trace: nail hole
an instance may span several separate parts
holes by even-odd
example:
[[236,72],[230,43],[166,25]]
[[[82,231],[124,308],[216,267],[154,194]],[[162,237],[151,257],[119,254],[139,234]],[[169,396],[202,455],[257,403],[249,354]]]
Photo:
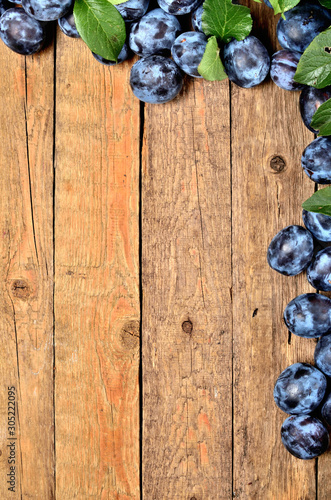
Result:
[[252,317],[254,318],[257,314],[258,312],[258,308],[256,308],[253,313]]
[[193,325],[191,321],[189,320],[182,322],[182,328],[185,333],[190,334],[191,334],[193,329]]
[[284,159],[281,156],[277,155],[275,156],[273,156],[270,160],[270,166],[272,170],[276,173],[280,173],[283,172],[286,167],[286,163]]

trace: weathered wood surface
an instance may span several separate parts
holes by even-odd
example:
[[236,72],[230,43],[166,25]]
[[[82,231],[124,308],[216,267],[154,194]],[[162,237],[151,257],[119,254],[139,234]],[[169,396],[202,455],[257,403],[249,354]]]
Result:
[[[163,106],[142,106],[132,95],[128,83],[131,62],[112,69],[98,64],[81,41],[68,39],[58,30],[57,42],[38,55],[26,59],[0,46],[1,139],[0,158],[1,205],[1,348],[0,499],[30,498],[43,500],[100,499],[188,500],[245,499],[307,500],[331,498],[330,452],[316,461],[303,462],[290,457],[280,442],[280,426],[286,416],[275,406],[272,396],[274,383],[281,371],[296,360],[312,362],[315,342],[288,335],[281,313],[289,300],[310,289],[304,275],[288,279],[268,269],[265,249],[277,231],[289,224],[301,223],[301,202],[314,191],[314,184],[303,174],[300,164],[301,151],[314,138],[302,125],[298,108],[299,93],[283,92],[270,81],[249,91],[229,84],[189,80],[179,98]],[[7,492],[8,471],[7,386],[17,387],[17,494]],[[251,2],[256,34],[266,42],[270,53],[279,48],[275,36],[276,21],[268,7]]]
[[[53,101],[53,47],[49,47],[42,53],[26,59],[14,53],[2,45],[0,52],[1,80],[0,89],[1,102],[0,111],[1,146],[0,151],[0,181],[1,185],[0,232],[1,263],[0,267],[1,283],[0,313],[1,331],[1,361],[0,365],[1,381],[0,401],[1,415],[0,498],[5,500],[19,498],[50,499],[54,497],[54,418],[53,395]],[[16,423],[15,436],[10,436],[8,428],[8,389],[11,385],[15,387],[16,401]],[[9,491],[8,475],[10,465],[15,466],[15,492]],[[15,464],[7,464],[12,440]]]
[[57,47],[56,72],[55,194],[55,326],[56,489],[57,499],[139,499],[139,393],[138,389],[140,308],[139,304],[138,221],[139,181],[139,103],[133,96],[128,84],[129,64],[125,63],[117,68],[105,67],[96,61],[87,47],[79,40],[69,40],[59,33]]
[[142,177],[142,278],[143,300],[142,328],[143,396],[143,490],[145,499],[176,498],[180,499],[227,498],[231,497],[232,383],[231,239],[231,191],[229,87],[228,81],[214,84],[201,81],[191,81],[180,96],[165,106],[146,106],[145,119],[145,134]]

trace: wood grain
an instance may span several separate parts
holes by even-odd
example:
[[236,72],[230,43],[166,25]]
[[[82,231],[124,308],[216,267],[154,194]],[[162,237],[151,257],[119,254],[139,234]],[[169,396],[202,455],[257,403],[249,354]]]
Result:
[[145,130],[142,181],[142,274],[143,296],[142,350],[143,360],[143,497],[149,500],[160,499],[223,499],[231,497],[231,394],[232,372],[231,268],[230,144],[229,83],[210,83],[191,79],[180,96],[170,103],[160,106],[147,105],[145,109]]
[[[313,362],[314,341],[293,336],[288,343],[288,332],[283,322],[282,315],[286,304],[297,295],[313,290],[308,284],[304,273],[296,277],[287,278],[269,269],[266,259],[268,245],[277,232],[289,224],[303,224],[301,217],[301,203],[314,192],[314,185],[303,172],[300,163],[302,151],[311,139],[311,134],[302,123],[298,106],[299,92],[282,91],[270,81],[253,89],[240,89],[233,85],[231,93],[233,198],[232,213],[233,227],[233,294],[234,362],[234,497],[244,499],[251,498],[284,500],[314,499],[316,495],[315,461],[301,461],[291,456],[282,445],[280,437],[281,424],[287,416],[277,408],[273,400],[273,390],[275,382],[281,371],[294,362]],[[266,6],[250,3],[256,23],[256,33],[262,38],[272,42],[274,51],[279,49],[275,41],[275,20]],[[276,157],[281,157],[285,163],[271,161]]]
[[[1,77],[0,88],[1,103],[0,112],[0,127],[2,143],[0,150],[0,169],[1,277],[1,336],[0,363],[1,385],[0,397],[1,419],[0,466],[1,470],[0,499],[30,498],[43,500],[54,498],[54,438],[53,391],[53,164],[53,47],[49,47],[40,54],[28,58],[15,54],[2,44],[0,54]],[[10,439],[8,427],[8,389],[11,385],[15,387],[16,401],[16,420],[15,439]],[[8,461],[10,450],[8,446],[12,441],[15,463],[15,485],[7,483],[10,465]],[[7,490],[12,485],[15,491]]]
[[56,488],[57,498],[63,500],[95,498],[124,500],[139,498],[139,390],[138,386],[140,310],[139,302],[138,223],[139,179],[139,103],[133,96],[128,84],[129,64],[125,63],[115,68],[106,67],[97,62],[81,40],[69,40],[59,33],[57,46],[56,91],[55,268],[56,285],[55,289],[56,393],[56,455],[57,459]]

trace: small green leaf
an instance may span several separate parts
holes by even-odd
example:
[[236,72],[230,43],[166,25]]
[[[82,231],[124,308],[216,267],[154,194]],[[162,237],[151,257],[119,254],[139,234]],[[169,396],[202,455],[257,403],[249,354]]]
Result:
[[274,10],[274,15],[281,13],[283,18],[285,18],[284,13],[296,6],[298,3],[299,5],[300,0],[270,0],[270,2]]
[[202,25],[202,29],[206,35],[214,35],[225,43],[229,42],[233,37],[238,40],[242,40],[250,34],[252,27],[252,20],[249,8],[244,6],[232,4],[231,0],[206,0],[203,4]]
[[204,54],[200,63],[198,67],[198,71],[200,75],[207,80],[212,81],[221,81],[227,78],[220,56],[220,50],[218,46],[217,40],[215,36],[211,36],[208,40],[206,48]]
[[92,51],[104,58],[112,61],[116,61],[126,39],[126,32],[125,23],[122,17],[115,7],[107,0],[75,0],[74,9],[74,18],[77,29],[82,39]]
[[315,212],[319,214],[330,215],[331,217],[331,187],[329,186],[323,189],[320,189],[309,198],[302,204],[302,208],[303,208],[309,212]]
[[326,8],[331,9],[331,0],[319,0],[319,3]]
[[319,136],[327,136],[331,135],[331,98],[318,107],[317,111],[314,114],[311,123],[311,127],[319,131]]
[[329,28],[314,38],[314,39],[304,52],[300,59],[294,78],[296,82],[312,86],[321,89],[331,84],[331,29]]

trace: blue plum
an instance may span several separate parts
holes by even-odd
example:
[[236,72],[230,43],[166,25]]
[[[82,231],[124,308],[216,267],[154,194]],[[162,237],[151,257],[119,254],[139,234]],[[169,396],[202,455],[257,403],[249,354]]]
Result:
[[192,12],[191,17],[191,21],[193,29],[198,32],[203,32],[202,25],[202,19],[203,9],[203,5],[201,4],[197,9]]
[[331,98],[331,93],[330,88],[318,89],[311,87],[307,87],[301,92],[299,101],[300,107],[300,111],[302,119],[306,127],[312,132],[317,134],[319,132],[310,126],[314,114],[322,103]]
[[191,12],[197,8],[201,4],[203,0],[157,0],[160,7],[166,12],[170,14],[177,15],[177,16],[187,14]]
[[298,296],[288,303],[284,311],[284,320],[287,327],[292,333],[301,337],[312,338],[317,338],[326,333],[331,333],[331,301],[329,298],[317,293],[306,293]]
[[58,23],[61,30],[66,36],[73,38],[79,38],[80,36],[77,30],[73,13],[72,9],[64,16],[58,19]]
[[269,8],[273,8],[272,5],[269,0],[264,0],[264,2]]
[[161,9],[157,8],[149,12],[138,21],[132,24],[129,37],[129,45],[132,51],[138,55],[144,57],[157,54],[164,55],[168,55],[175,40],[181,31],[181,26],[178,20],[175,16],[168,14]]
[[331,16],[328,10],[319,5],[309,4],[311,3],[301,4],[300,4],[291,9],[286,12],[285,19],[281,17],[280,18],[277,25],[277,38],[282,48],[303,53],[304,51],[316,36],[321,32],[328,28],[331,23]]
[[37,20],[30,16],[21,8],[10,8],[0,17],[0,36],[4,43],[13,51],[23,55],[30,55],[39,51],[43,45],[46,37],[43,25]]
[[331,425],[331,393],[329,393],[325,399],[322,406],[321,411],[322,418],[327,422],[327,424]]
[[125,42],[120,53],[119,54],[117,59],[117,63],[114,61],[109,61],[109,59],[105,59],[97,54],[96,55],[93,51],[92,53],[93,57],[100,63],[105,65],[106,66],[115,66],[120,63],[126,61],[130,57],[132,53],[129,48],[127,42]]
[[312,181],[321,184],[327,184],[331,183],[331,137],[318,137],[309,144],[305,149],[302,155],[301,164],[305,172]]
[[312,234],[301,226],[296,225],[292,225],[284,228],[273,238],[268,248],[267,257],[268,262],[271,268],[286,276],[293,276],[302,272],[310,263],[313,257],[314,246]]
[[312,286],[318,290],[325,291],[331,291],[331,247],[327,247],[317,253],[315,259],[309,266],[307,270],[307,278],[309,282]]
[[295,363],[287,368],[281,373],[276,382],[273,393],[275,402],[280,409],[286,413],[291,414],[310,414],[319,406],[323,399],[327,388],[327,381],[325,375],[315,367],[307,363]]
[[176,64],[187,74],[193,77],[198,77],[202,78],[197,69],[204,54],[207,43],[207,38],[203,33],[192,31],[179,35],[172,46],[171,51],[172,56]]
[[36,19],[42,21],[50,21],[57,20],[62,17],[70,11],[73,7],[73,0],[22,0],[22,6],[25,11],[30,15]]
[[141,18],[146,13],[149,6],[149,0],[129,0],[119,5],[115,5],[115,7],[119,12],[122,16],[125,22],[132,22],[137,20]]
[[328,431],[321,421],[314,417],[306,415],[299,415],[297,416],[289,416],[284,422],[281,429],[281,436],[282,442],[287,450],[294,456],[297,458],[305,460],[312,459],[319,456],[326,451],[329,445],[329,435]]
[[326,375],[331,378],[331,334],[321,336],[316,346],[314,356],[316,366]]
[[229,43],[225,45],[223,54],[224,58],[224,64],[226,72],[230,80],[239,86],[245,88],[250,88],[259,84],[265,79],[269,72],[270,66],[270,58],[267,50],[259,39],[253,36],[249,36],[241,41],[233,40]]
[[277,52],[273,54],[271,61],[270,75],[274,83],[281,88],[285,90],[302,90],[306,86],[293,81],[295,80],[293,78],[295,73],[301,56],[300,52],[285,49]]
[[331,242],[331,217],[326,215],[307,211],[303,209],[302,215],[303,221],[306,227],[313,235],[317,240],[325,242]]
[[106,59],[92,52],[92,54],[97,61],[104,65],[111,66],[113,66],[121,63],[128,59],[129,59],[130,55],[132,54],[128,46],[127,42],[125,42],[118,57],[117,63],[113,61],[109,60]]
[[181,71],[174,61],[159,55],[154,55],[138,60],[132,67],[130,77],[130,85],[135,96],[143,102],[158,104],[167,102],[175,98],[182,89],[183,81],[183,75]]

